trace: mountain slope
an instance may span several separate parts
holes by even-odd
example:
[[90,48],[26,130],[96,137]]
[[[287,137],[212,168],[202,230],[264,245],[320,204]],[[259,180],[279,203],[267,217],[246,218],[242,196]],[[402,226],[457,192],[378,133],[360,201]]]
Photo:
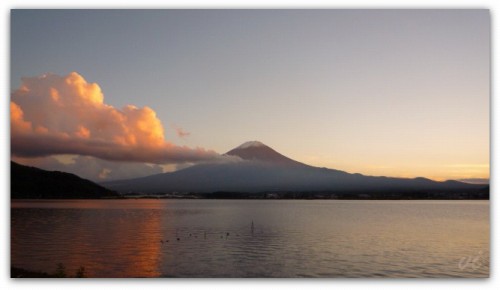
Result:
[[220,191],[243,192],[253,192],[286,191],[290,192],[309,191],[349,192],[455,192],[475,190],[485,186],[480,186],[453,181],[438,182],[423,178],[410,179],[366,176],[359,174],[352,174],[342,171],[310,166],[293,160],[277,152],[271,148],[257,141],[251,141],[243,144],[229,151],[224,155],[236,156],[242,159],[238,162],[203,164],[196,165],[176,172],[159,174],[135,179],[115,181],[103,184],[108,187],[121,192],[165,193],[170,192],[196,192],[203,193]]
[[261,161],[277,165],[292,166],[309,166],[291,159],[277,152],[271,148],[262,143],[258,141],[249,141],[229,151],[225,155],[237,156],[244,160],[253,161]]
[[88,180],[79,177],[73,174],[56,171],[48,171],[33,167],[25,166],[11,161],[11,198],[17,199],[34,198],[52,198],[56,199],[63,198],[98,198],[117,195],[117,193],[107,189]]

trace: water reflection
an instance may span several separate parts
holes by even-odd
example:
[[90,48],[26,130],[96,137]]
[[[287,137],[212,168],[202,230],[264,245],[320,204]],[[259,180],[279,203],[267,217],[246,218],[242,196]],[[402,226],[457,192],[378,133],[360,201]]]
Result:
[[150,209],[110,208],[96,201],[79,201],[78,205],[82,208],[62,208],[58,202],[54,208],[48,208],[45,203],[44,208],[27,208],[20,210],[13,208],[12,213],[12,247],[11,256],[13,265],[39,271],[54,272],[57,263],[63,263],[69,275],[73,275],[80,266],[84,266],[89,277],[158,277],[161,246],[157,243],[151,242],[161,240],[161,209]]
[[34,270],[54,271],[57,263],[64,263],[71,275],[80,266],[84,266],[89,276],[98,277],[487,277],[489,273],[489,203],[484,201],[295,201],[147,200],[127,200],[123,201],[93,201],[13,202],[12,207],[12,265]]

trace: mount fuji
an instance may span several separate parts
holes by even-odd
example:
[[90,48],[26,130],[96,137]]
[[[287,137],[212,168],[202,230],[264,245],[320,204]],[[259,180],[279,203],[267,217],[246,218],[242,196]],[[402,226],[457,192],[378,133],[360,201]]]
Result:
[[177,171],[133,179],[112,181],[102,183],[105,187],[124,193],[131,192],[154,193],[189,192],[205,193],[216,192],[244,192],[248,193],[261,192],[341,192],[434,192],[438,191],[449,192],[462,192],[484,188],[484,185],[476,185],[453,181],[438,182],[422,177],[412,179],[369,176],[358,174],[353,174],[338,170],[311,166],[291,159],[277,152],[268,146],[258,141],[249,141],[223,154],[230,161],[199,164]]

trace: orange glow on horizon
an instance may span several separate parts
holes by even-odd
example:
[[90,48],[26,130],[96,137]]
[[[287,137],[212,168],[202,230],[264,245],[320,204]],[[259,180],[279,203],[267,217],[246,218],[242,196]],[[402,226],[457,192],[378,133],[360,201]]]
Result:
[[469,179],[490,179],[490,164],[455,164],[434,166],[430,165],[424,166],[419,164],[415,165],[411,164],[406,164],[403,166],[385,166],[355,165],[351,163],[337,163],[324,161],[320,162],[309,162],[301,160],[301,162],[314,166],[340,170],[350,173],[357,173],[372,176],[383,176],[399,178],[413,178],[422,177],[437,181]]

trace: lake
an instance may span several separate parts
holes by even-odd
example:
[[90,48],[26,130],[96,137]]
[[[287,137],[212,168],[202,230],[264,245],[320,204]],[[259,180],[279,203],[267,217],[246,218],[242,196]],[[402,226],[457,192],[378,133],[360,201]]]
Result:
[[121,200],[12,200],[11,205],[11,265],[30,270],[55,272],[58,263],[62,263],[71,276],[80,266],[84,266],[88,277],[489,277],[490,233],[489,201],[393,201],[297,200],[192,200],[130,199]]

